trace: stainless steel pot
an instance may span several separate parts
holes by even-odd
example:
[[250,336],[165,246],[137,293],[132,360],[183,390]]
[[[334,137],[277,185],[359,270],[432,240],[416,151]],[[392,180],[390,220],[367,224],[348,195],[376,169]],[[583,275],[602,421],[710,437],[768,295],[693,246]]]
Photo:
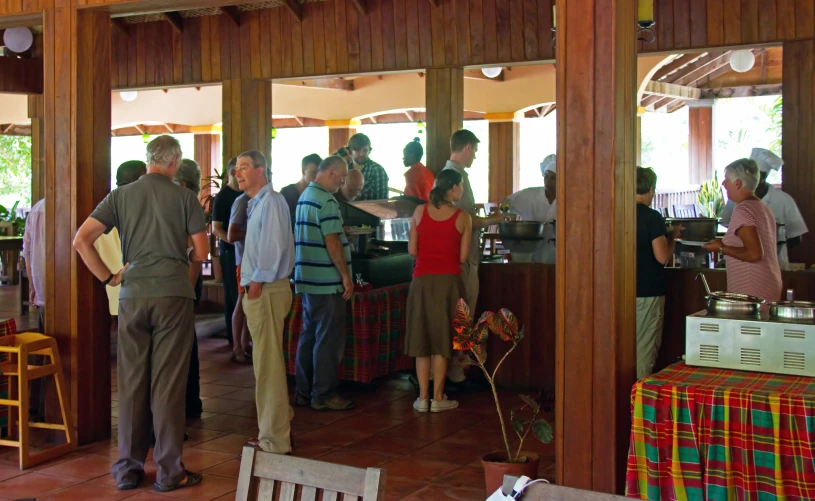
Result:
[[770,304],[770,316],[773,318],[795,320],[815,320],[815,303],[804,301],[781,301]]
[[682,225],[684,228],[680,235],[681,238],[694,241],[702,241],[706,242],[715,238],[718,226],[718,218],[666,218],[666,224],[672,226]]
[[543,238],[543,234],[544,224],[536,221],[504,221],[499,224],[499,232],[502,239],[513,240],[534,240]]
[[765,303],[765,300],[753,296],[723,292],[714,292],[705,297],[707,312],[712,315],[758,315],[760,312],[761,305]]

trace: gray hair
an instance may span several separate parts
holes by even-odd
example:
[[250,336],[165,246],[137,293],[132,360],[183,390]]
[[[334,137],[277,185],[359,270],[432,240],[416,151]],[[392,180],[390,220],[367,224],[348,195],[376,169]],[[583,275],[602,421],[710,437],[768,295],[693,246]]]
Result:
[[759,169],[757,164],[754,160],[743,158],[735,161],[728,165],[725,169],[725,176],[729,181],[734,182],[738,180],[742,181],[743,186],[751,192],[754,192],[759,182]]
[[340,156],[336,155],[332,155],[327,157],[321,161],[318,167],[318,171],[321,172],[326,171],[334,167],[342,165],[343,166],[347,166],[345,159]]
[[173,180],[179,184],[183,181],[187,188],[194,192],[196,196],[200,195],[201,189],[201,171],[198,163],[191,159],[183,158]]
[[179,141],[173,137],[168,135],[163,135],[154,139],[148,143],[146,151],[146,161],[148,165],[164,168],[169,168],[174,158],[182,156],[182,150]]
[[240,158],[248,158],[251,160],[253,167],[257,168],[264,167],[264,176],[268,182],[271,178],[271,171],[267,163],[266,157],[260,152],[255,150],[250,150],[242,153],[237,157],[236,161]]

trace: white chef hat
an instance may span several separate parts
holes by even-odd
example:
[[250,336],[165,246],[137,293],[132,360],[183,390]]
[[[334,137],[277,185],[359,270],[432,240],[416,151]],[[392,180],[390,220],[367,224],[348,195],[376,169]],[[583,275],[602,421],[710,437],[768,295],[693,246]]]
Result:
[[761,172],[769,172],[772,170],[778,170],[783,164],[783,160],[769,150],[762,148],[753,148],[750,157],[750,159],[756,162]]
[[543,176],[546,171],[551,171],[556,174],[556,154],[550,154],[540,163],[541,173]]

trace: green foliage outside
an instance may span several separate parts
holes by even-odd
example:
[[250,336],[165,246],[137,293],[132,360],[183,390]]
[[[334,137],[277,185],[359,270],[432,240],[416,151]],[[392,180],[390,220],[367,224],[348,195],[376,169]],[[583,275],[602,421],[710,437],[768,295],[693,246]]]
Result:
[[0,205],[10,208],[18,202],[21,207],[31,207],[31,138],[26,136],[0,136]]
[[772,104],[773,105],[761,107],[770,119],[771,123],[766,131],[773,134],[774,138],[770,145],[769,149],[778,156],[782,156],[782,128],[783,106],[782,97],[778,96]]

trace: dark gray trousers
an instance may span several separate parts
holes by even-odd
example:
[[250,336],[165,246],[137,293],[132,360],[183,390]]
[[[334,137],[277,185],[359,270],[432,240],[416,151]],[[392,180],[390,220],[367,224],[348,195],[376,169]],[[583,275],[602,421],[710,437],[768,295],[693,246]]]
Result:
[[112,466],[112,474],[118,483],[127,473],[143,470],[149,447],[151,410],[156,439],[153,458],[157,465],[157,482],[164,486],[175,485],[185,478],[184,466],[181,458],[185,423],[185,393],[194,333],[194,314],[193,299],[178,297],[157,298],[126,298],[119,301],[118,378],[119,410],[118,427],[118,442],[119,458]]
[[299,337],[296,358],[296,391],[303,396],[310,396],[312,402],[321,403],[332,398],[339,383],[339,371],[346,345],[346,302],[340,294],[321,295],[301,293],[303,310],[303,330]]

